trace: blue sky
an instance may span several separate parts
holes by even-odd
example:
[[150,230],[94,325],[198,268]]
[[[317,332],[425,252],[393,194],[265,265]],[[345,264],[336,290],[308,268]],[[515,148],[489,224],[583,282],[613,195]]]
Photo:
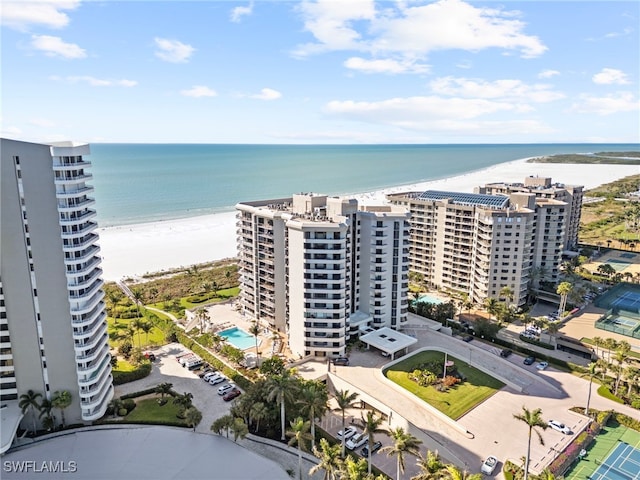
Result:
[[639,61],[640,2],[466,1],[458,0],[421,1],[325,0],[295,2],[277,1],[105,1],[51,0],[39,2],[2,0],[2,136],[33,141],[252,143],[493,143],[640,142]]

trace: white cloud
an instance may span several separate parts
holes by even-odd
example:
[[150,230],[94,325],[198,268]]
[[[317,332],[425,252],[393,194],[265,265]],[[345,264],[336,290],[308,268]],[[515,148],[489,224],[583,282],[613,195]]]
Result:
[[580,100],[572,105],[571,110],[580,113],[594,113],[600,115],[608,115],[616,113],[640,110],[640,101],[630,92],[617,92],[617,93],[601,97],[597,97],[590,95],[584,95],[580,96]]
[[246,6],[239,6],[232,9],[231,16],[231,21],[235,23],[239,23],[242,19],[243,16],[251,15],[253,12],[253,2],[250,2],[250,4]]
[[250,95],[249,97],[252,98],[262,100],[274,100],[278,99],[282,97],[281,93],[273,89],[269,88],[263,88],[259,94]]
[[526,24],[518,19],[519,12],[496,8],[476,7],[461,0],[441,0],[423,5],[417,5],[411,2],[382,3],[384,8],[376,11],[373,1],[351,2],[337,2],[330,0],[322,0],[313,3],[305,1],[300,8],[305,21],[305,28],[315,36],[316,42],[299,46],[293,54],[300,56],[327,51],[350,50],[368,52],[380,59],[385,55],[405,58],[412,62],[422,59],[432,51],[457,49],[475,52],[490,48],[498,48],[510,51],[519,51],[522,57],[529,58],[542,55],[547,49],[538,37],[523,33]]
[[83,76],[69,76],[65,77],[55,76],[50,77],[51,80],[68,82],[69,83],[80,83],[85,82],[91,86],[100,87],[116,86],[125,87],[132,87],[138,85],[138,81],[123,79],[117,80],[101,79],[85,75]]
[[614,84],[629,84],[630,82],[628,79],[626,74],[620,70],[608,68],[603,68],[599,73],[595,74],[592,78],[593,82],[597,84],[607,85]]
[[11,28],[22,31],[28,30],[30,26],[34,25],[52,28],[62,28],[68,25],[69,21],[69,16],[62,10],[73,10],[80,5],[80,0],[57,0],[35,1],[10,1],[3,0],[0,12],[0,19],[2,24]]
[[60,37],[57,37],[45,35],[32,35],[32,46],[36,49],[44,52],[46,56],[55,57],[60,57],[68,59],[78,59],[87,57],[86,51],[76,44],[64,42]]
[[414,63],[405,60],[399,61],[392,59],[387,59],[369,60],[358,57],[351,57],[344,62],[344,66],[347,68],[365,73],[386,73],[390,74],[413,73],[425,73],[429,71],[429,66],[424,64]]
[[543,84],[528,85],[520,80],[508,79],[503,79],[490,82],[484,80],[448,77],[441,77],[429,83],[432,90],[436,94],[469,98],[500,99],[504,101],[517,101],[526,102],[545,103],[565,98],[564,94],[552,90],[551,86]]
[[560,75],[560,72],[556,70],[543,70],[538,74],[538,78],[544,79],[549,78],[551,78],[555,76]]
[[217,96],[217,92],[209,87],[200,85],[196,85],[191,88],[180,91],[181,95],[195,98],[206,97],[213,97]]
[[156,56],[162,60],[173,63],[186,63],[196,49],[190,45],[185,44],[177,40],[165,39],[156,37],[154,40],[158,49],[155,53]]

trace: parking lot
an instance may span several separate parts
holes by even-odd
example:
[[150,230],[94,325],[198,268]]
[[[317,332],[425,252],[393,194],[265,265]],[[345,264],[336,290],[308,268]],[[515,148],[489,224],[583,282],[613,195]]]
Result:
[[193,405],[201,411],[203,416],[202,420],[196,429],[197,432],[210,433],[210,426],[217,419],[229,413],[231,402],[225,402],[221,396],[217,394],[218,387],[228,384],[228,380],[215,385],[211,385],[199,378],[197,374],[186,369],[174,357],[188,352],[187,348],[178,343],[172,343],[150,351],[156,355],[151,374],[147,377],[140,380],[122,385],[116,386],[116,396],[143,390],[154,387],[160,383],[167,382],[173,384],[173,390],[180,394],[187,392],[193,393]]

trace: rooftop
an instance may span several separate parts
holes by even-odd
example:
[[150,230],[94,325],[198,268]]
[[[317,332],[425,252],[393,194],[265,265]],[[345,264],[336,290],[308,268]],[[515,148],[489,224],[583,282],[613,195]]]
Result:
[[416,197],[421,200],[442,200],[447,199],[456,204],[474,206],[484,206],[494,208],[506,208],[509,204],[509,198],[505,196],[470,193],[454,192],[428,190]]

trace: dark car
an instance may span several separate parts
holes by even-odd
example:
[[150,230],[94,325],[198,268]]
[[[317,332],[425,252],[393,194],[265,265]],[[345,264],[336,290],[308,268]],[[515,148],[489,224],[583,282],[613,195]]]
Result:
[[[373,445],[371,450],[371,454],[375,453],[382,447],[382,443],[380,441],[376,441]],[[361,452],[363,457],[368,457],[369,455],[369,450],[368,445],[364,447],[363,448]]]
[[234,388],[233,389],[229,391],[223,395],[223,400],[228,402],[239,396],[241,393],[240,389]]
[[512,353],[512,350],[508,349],[503,349],[502,351],[501,349],[500,356],[504,358],[505,358],[509,357]]
[[523,362],[526,365],[532,365],[535,361],[535,357],[533,356],[529,356],[525,358]]
[[146,358],[152,362],[154,362],[156,359],[155,354],[151,352],[145,352],[144,354],[145,358]]
[[462,340],[465,342],[470,342],[475,338],[471,335],[467,335],[462,338]]
[[349,364],[349,359],[345,357],[338,357],[333,360],[334,365],[348,366]]

